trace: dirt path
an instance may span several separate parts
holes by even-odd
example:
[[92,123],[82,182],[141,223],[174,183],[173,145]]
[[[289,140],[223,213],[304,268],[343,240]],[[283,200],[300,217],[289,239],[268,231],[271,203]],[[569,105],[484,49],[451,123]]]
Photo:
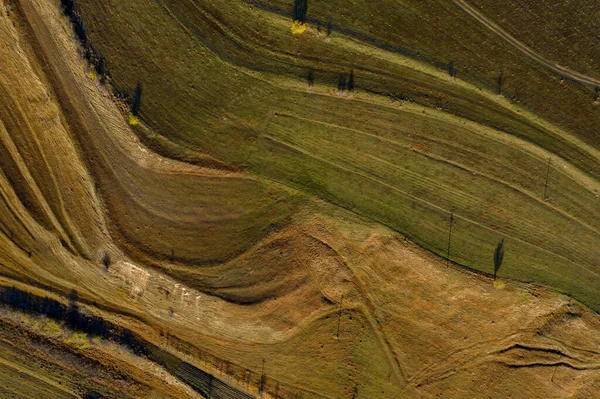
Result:
[[492,21],[487,18],[463,0],[452,0],[461,8],[503,39],[529,57],[540,64],[561,76],[591,87],[600,86],[600,81],[551,62],[540,55],[523,43],[518,40]]

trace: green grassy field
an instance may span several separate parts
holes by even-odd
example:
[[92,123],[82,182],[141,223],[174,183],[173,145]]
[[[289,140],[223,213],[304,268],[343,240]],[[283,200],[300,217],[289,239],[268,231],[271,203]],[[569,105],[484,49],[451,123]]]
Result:
[[[373,21],[368,5],[349,4],[335,12],[324,2],[310,3],[309,17],[320,19],[399,47],[417,49],[425,59],[455,60],[459,81],[450,81],[444,69],[376,47],[373,43],[335,30],[329,43],[313,29],[297,37],[289,33],[290,18],[239,2],[203,4],[194,2],[136,1],[129,3],[89,1],[81,4],[83,17],[89,22],[92,42],[107,56],[115,82],[130,89],[139,80],[145,86],[141,119],[155,131],[181,147],[200,150],[274,180],[368,216],[402,232],[421,245],[445,257],[447,249],[450,212],[455,214],[450,259],[466,266],[487,272],[492,271],[492,254],[499,240],[506,237],[506,261],[500,274],[522,280],[546,283],[600,310],[600,300],[594,287],[600,282],[596,261],[600,258],[600,204],[596,178],[600,172],[600,161],[593,145],[599,114],[593,111],[590,89],[568,82],[558,86],[556,77],[509,48],[457,7],[439,3],[406,6],[392,5],[380,24]],[[340,96],[335,89],[337,74],[354,68],[358,90],[351,96]],[[510,71],[505,86],[509,99],[494,94],[494,74],[499,72],[498,64]],[[416,19],[435,20],[439,28],[426,30],[418,27]],[[315,69],[315,87],[308,93],[305,77],[309,69]],[[543,197],[548,158],[552,158],[546,201]],[[392,102],[386,94],[398,94],[412,101]],[[469,65],[462,66],[460,58],[469,59]],[[406,40],[409,31],[417,41]],[[271,4],[285,9],[286,3]]]
[[[194,148],[372,218],[398,230],[425,247],[445,257],[447,249],[450,211],[455,213],[450,259],[466,266],[487,272],[492,270],[492,254],[499,239],[506,238],[506,261],[500,274],[522,280],[546,283],[600,310],[600,300],[594,287],[600,282],[596,261],[600,258],[600,205],[597,180],[600,164],[593,144],[597,116],[588,89],[568,82],[560,87],[554,76],[498,42],[467,16],[459,18],[436,17],[439,28],[419,37],[419,44],[403,40],[403,34],[417,30],[413,17],[442,14],[423,5],[392,12],[381,24],[367,23],[368,9],[352,12],[337,11],[335,23],[397,46],[418,48],[424,56],[460,60],[456,47],[447,42],[460,42],[470,64],[464,73],[458,61],[459,81],[450,81],[445,71],[335,31],[328,43],[312,29],[297,37],[289,34],[289,18],[235,1],[219,9],[217,3],[163,2],[87,2],[81,5],[83,15],[89,23],[91,40],[107,58],[116,83],[130,88],[139,80],[145,86],[141,119],[157,132],[183,148]],[[493,63],[500,63],[507,69],[515,68],[505,86],[508,93],[520,89],[519,103],[493,94]],[[339,96],[334,87],[337,72],[354,69],[358,90],[351,96]],[[311,3],[309,16],[331,19],[325,3]],[[306,73],[309,69],[315,69],[315,87],[307,93]],[[399,93],[413,101],[393,102],[387,96],[375,93]],[[456,40],[458,23],[468,27],[469,36]],[[543,198],[548,158],[552,158],[546,200]],[[399,27],[392,38],[386,23]],[[549,94],[552,86],[560,88],[560,94]],[[461,11],[451,7],[453,17]]]
[[[409,52],[416,58],[436,65],[443,70],[452,61],[457,69],[457,77],[471,82],[481,88],[496,92],[500,71],[504,71],[504,94],[512,100],[532,110],[537,114],[567,129],[576,136],[595,146],[599,145],[596,132],[600,116],[593,104],[593,88],[580,86],[567,80],[561,83],[560,78],[540,67],[473,18],[452,1],[439,0],[426,2],[410,1],[401,3],[390,0],[375,3],[314,0],[309,3],[308,17],[326,23],[330,21],[341,30],[364,35],[380,47],[393,46],[392,50]],[[540,14],[533,25],[530,13],[522,10],[508,14],[517,6],[515,1],[500,1],[479,0],[471,3],[495,21],[553,61],[570,66],[580,72],[594,75],[594,55],[598,48],[597,39],[592,36],[597,5],[561,2],[553,4],[526,2],[524,9],[531,8]],[[258,3],[276,7],[284,13],[292,8],[289,0],[265,0]],[[501,124],[493,125],[512,134],[522,134],[519,130]],[[554,31],[568,34],[568,42]],[[502,18],[496,19],[500,9],[507,22]],[[363,66],[362,58],[358,58],[357,66]],[[491,114],[487,121],[480,116],[481,120],[489,125]],[[527,40],[535,36],[536,40]],[[562,56],[554,58],[560,52]]]

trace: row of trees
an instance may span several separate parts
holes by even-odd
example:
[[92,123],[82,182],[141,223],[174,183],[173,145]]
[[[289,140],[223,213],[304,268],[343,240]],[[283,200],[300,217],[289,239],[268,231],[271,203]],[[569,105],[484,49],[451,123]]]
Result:
[[[352,69],[348,76],[344,73],[339,73],[337,87],[339,91],[346,91],[344,90],[353,91],[355,88],[355,84],[354,73]],[[307,82],[309,87],[313,87],[315,78],[314,74],[314,70],[309,69],[307,77]]]
[[[307,0],[295,0],[292,15],[293,21],[297,21],[303,23],[305,23],[307,19],[307,13],[308,7]],[[340,74],[338,81],[338,90],[346,90],[345,86],[349,90],[353,90],[353,86],[352,75],[349,82],[345,83],[346,77]],[[503,88],[505,81],[504,71],[502,68],[497,79],[497,93],[502,96],[503,93]],[[453,60],[447,64],[448,73],[451,79],[456,79],[457,71]],[[600,87],[595,87],[593,101],[596,102],[600,102]],[[331,36],[332,27],[331,20],[327,24],[327,36]],[[320,22],[317,22],[317,28],[318,32],[321,32],[321,26]],[[309,71],[309,85],[312,85],[312,79],[310,79],[312,71]],[[64,0],[63,1],[71,2],[74,0]]]
[[86,27],[82,18],[76,7],[75,0],[61,0],[61,7],[63,12],[69,19],[73,27],[74,33],[84,49],[84,55],[89,64],[93,68],[102,84],[110,83],[113,93],[116,97],[125,101],[129,105],[132,115],[138,116],[141,104],[142,87],[139,81],[132,96],[128,90],[119,88],[110,78],[110,72],[108,67],[106,58],[98,52],[94,46],[89,42]]
[[80,312],[77,302],[78,300],[78,295],[76,291],[72,291],[69,296],[69,304],[67,305],[52,299],[35,295],[25,291],[22,291],[14,287],[2,287],[0,290],[0,303],[21,311],[35,315],[42,314],[56,321],[61,322],[70,329],[111,340],[128,347],[135,353],[139,355],[147,355],[148,351],[143,341],[130,331],[114,325],[97,316],[84,314]]
[[[72,330],[81,331],[89,335],[101,337],[127,347],[136,355],[145,357],[161,366],[205,397],[221,397],[247,399],[251,399],[251,396],[242,391],[227,384],[208,373],[182,360],[169,352],[164,350],[128,329],[107,321],[97,316],[85,314],[79,310],[77,291],[70,292],[68,305],[52,299],[35,295],[18,289],[14,287],[0,287],[0,305],[6,305],[17,310],[35,315],[44,315],[60,323]],[[96,391],[88,391],[83,398],[95,399],[99,397]],[[261,389],[266,385],[266,377],[263,370]]]
[[346,81],[346,74],[342,73],[339,74],[338,79],[338,90],[341,91],[347,90],[349,91],[353,91],[355,87],[353,70],[351,70],[348,78]]

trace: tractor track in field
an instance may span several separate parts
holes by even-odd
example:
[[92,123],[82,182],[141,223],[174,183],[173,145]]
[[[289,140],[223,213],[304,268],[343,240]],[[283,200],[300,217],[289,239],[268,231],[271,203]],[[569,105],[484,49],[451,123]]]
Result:
[[[99,140],[108,140],[109,135],[104,134],[108,128],[102,121],[94,108],[94,104],[86,101],[87,97],[84,89],[77,84],[77,79],[73,70],[67,63],[69,59],[61,56],[62,52],[59,44],[50,33],[50,29],[39,10],[35,0],[20,0],[17,5],[30,26],[33,37],[48,60],[48,72],[57,83],[65,90],[64,94],[81,120],[92,121],[92,123],[82,123],[83,129],[97,134],[91,135]],[[254,396],[237,388],[199,368],[181,360],[174,355],[156,348],[153,354],[158,358],[158,363],[162,363],[168,366],[175,365],[168,371],[191,386],[195,390],[203,394],[212,391],[212,397],[225,399],[230,398],[253,398]],[[234,175],[228,172],[222,172],[225,176]],[[175,168],[175,172],[182,172]],[[146,343],[151,346],[154,344]]]
[[[480,176],[488,180],[501,184],[507,188],[528,198],[558,213],[572,221],[579,224],[591,232],[600,236],[600,231],[588,223],[560,208],[546,201],[540,199],[532,192],[526,189],[485,172],[481,172],[471,167],[446,157],[440,157],[412,147],[409,145],[396,140],[374,134],[358,129],[351,128],[322,121],[291,114],[279,113],[278,115],[295,119],[310,123],[319,124],[338,129],[350,131],[382,142],[386,145],[390,145],[412,150],[433,161],[447,164],[453,167],[466,171],[471,174]],[[434,140],[445,145],[450,145],[457,146],[460,144],[447,142],[441,142],[441,140],[428,137],[429,140]],[[484,158],[486,155],[483,153],[474,153],[474,155]],[[428,180],[427,176],[421,176],[417,179],[423,181]],[[374,156],[372,157],[382,162],[386,162]],[[393,165],[394,169],[399,167]]]
[[362,299],[362,303],[357,307],[365,317],[376,335],[381,347],[385,353],[394,375],[399,383],[406,384],[408,379],[405,371],[393,347],[391,346],[390,341],[380,321],[376,316],[377,307],[368,293],[364,285],[353,269],[339,252],[325,241],[310,233],[309,236],[332,253],[335,258],[343,268],[349,271],[354,280],[355,285],[359,295]]
[[453,2],[478,21],[497,35],[527,56],[541,65],[561,76],[590,87],[596,87],[600,86],[600,81],[588,76],[559,65],[548,60],[510,34],[501,27],[486,17],[463,0],[453,0]]
[[428,365],[420,370],[409,379],[408,384],[418,387],[428,385],[445,379],[455,374],[481,364],[494,362],[503,364],[513,369],[535,367],[556,367],[561,366],[577,370],[591,370],[600,368],[600,353],[577,347],[550,336],[545,336],[541,342],[536,338],[543,324],[561,317],[552,313],[539,318],[531,325],[499,338],[481,341],[455,349],[447,354],[441,359]]
[[[450,214],[450,210],[444,208],[423,198],[413,195],[406,191],[393,185],[387,183],[376,177],[365,174],[327,159],[318,156],[310,153],[303,149],[278,138],[270,136],[265,136],[266,139],[283,146],[287,148],[291,151],[296,151],[302,153],[306,156],[328,164],[340,170],[357,175],[363,178],[388,188],[405,196],[412,200],[417,201],[432,209],[442,213]],[[536,248],[541,251],[558,258],[562,258],[566,262],[573,264],[577,267],[597,276],[600,274],[591,269],[573,261],[558,253],[529,242],[527,240],[511,234],[506,234],[505,237],[510,237],[511,239]],[[476,221],[466,216],[460,215],[454,215],[455,218],[459,218],[466,222],[485,230],[492,230],[492,228]],[[380,223],[382,223],[388,227],[394,229],[394,227],[386,224],[380,220],[376,220]],[[339,206],[341,204],[334,203]]]

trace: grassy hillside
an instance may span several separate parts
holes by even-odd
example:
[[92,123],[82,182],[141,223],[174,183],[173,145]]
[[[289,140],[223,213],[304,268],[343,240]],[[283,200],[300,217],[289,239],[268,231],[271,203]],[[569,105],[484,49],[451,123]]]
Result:
[[[574,3],[568,2],[523,2],[510,0],[494,2],[477,0],[469,2],[474,6],[526,44],[541,52],[546,57],[561,65],[596,78],[600,76],[595,60],[599,58],[599,38],[594,33],[599,28],[597,17],[600,13],[600,5],[593,1],[587,1]],[[524,25],[528,29],[521,29]]]
[[[0,115],[0,293],[21,292],[16,298],[0,294],[0,396],[30,397],[232,398],[258,396],[283,399],[421,398],[474,396],[540,398],[594,397],[600,385],[598,342],[600,298],[598,292],[600,159],[591,133],[597,126],[589,88],[565,81],[485,27],[454,2],[382,3],[375,9],[371,3],[309,2],[309,28],[299,36],[290,34],[290,3],[226,1],[77,1],[93,47],[106,57],[112,77],[105,85],[89,65],[71,24],[54,0],[0,1]],[[527,73],[517,81],[507,72],[505,96],[498,96],[493,73],[481,72],[498,61],[486,44],[493,44],[509,65]],[[114,96],[110,83],[132,91],[139,81],[143,88],[140,124],[128,125],[127,106]],[[506,252],[498,281],[492,282],[494,248],[504,237]],[[353,69],[356,89],[337,90],[339,74]],[[515,103],[514,90],[526,92],[531,104]],[[448,77],[447,62],[457,67],[456,80]],[[449,264],[447,256],[451,211],[453,216]],[[555,83],[566,95],[549,95]],[[441,30],[425,27],[427,20],[436,21]],[[331,37],[326,37],[328,19],[332,20]],[[467,69],[455,55],[473,63]]]
[[[462,9],[456,1],[399,2],[389,1],[375,3],[315,0],[309,3],[308,17],[324,26],[329,20],[334,25],[334,38],[337,31],[351,35],[378,47],[406,54],[445,70],[450,62],[457,68],[457,77],[471,82],[483,89],[497,92],[499,73],[504,70],[503,92],[507,97],[564,128],[593,145],[599,145],[594,131],[599,121],[593,102],[593,87],[584,87],[567,80],[561,84],[560,79],[524,55]],[[594,5],[556,3],[552,5],[529,2],[479,0],[466,3],[475,6],[485,14],[502,9],[502,18],[515,7],[520,9],[508,23],[494,14],[487,16],[552,61],[598,78],[597,73],[590,72],[590,55],[598,49],[598,42],[590,36],[594,12]],[[586,39],[585,50],[574,51],[576,46],[562,45],[556,35],[548,34],[570,26],[569,43],[576,44]],[[291,2],[286,0],[267,0],[250,3],[274,7],[283,15],[290,16]],[[532,25],[529,10],[545,9],[545,14]],[[497,126],[510,133],[517,134],[518,130]],[[562,57],[553,57],[564,48]],[[539,25],[545,25],[544,32],[540,31]],[[536,41],[527,40],[535,35]],[[577,29],[580,33],[571,35]]]
[[[386,224],[442,256],[447,256],[450,211],[456,215],[450,258],[470,268],[491,272],[493,250],[502,237],[507,239],[507,256],[503,274],[523,280],[547,283],[598,308],[596,290],[599,247],[598,150],[594,146],[597,112],[593,112],[593,94],[587,87],[573,83],[557,84],[557,77],[506,44],[459,7],[434,3],[381,14],[381,23],[373,23],[365,6],[347,4],[336,12],[330,41],[316,31],[314,20],[309,31],[297,36],[289,34],[290,17],[242,2],[214,3],[180,2],[89,2],[81,4],[82,15],[90,26],[90,39],[107,58],[116,84],[132,88],[138,80],[144,83],[142,120],[158,134],[181,146],[200,150],[301,191],[307,192]],[[506,75],[506,97],[499,97],[483,71],[498,69],[494,63],[525,71]],[[421,31],[410,18],[428,20],[435,17],[440,27],[418,36],[419,43],[401,41],[408,32]],[[351,94],[336,92],[337,74],[354,69],[357,90]],[[311,3],[309,15],[324,21],[333,18],[324,3]],[[468,68],[456,62],[457,80],[450,80],[441,60],[468,59]],[[519,104],[510,93],[517,88],[527,94]],[[312,68],[315,86],[309,91],[306,76]],[[389,25],[400,27],[391,39]],[[561,87],[561,94],[549,92],[552,86]],[[407,56],[393,46],[411,49]],[[390,94],[406,100],[391,101]],[[403,24],[393,18],[409,19]],[[455,53],[460,42],[462,54]],[[426,55],[423,62],[416,52]]]

